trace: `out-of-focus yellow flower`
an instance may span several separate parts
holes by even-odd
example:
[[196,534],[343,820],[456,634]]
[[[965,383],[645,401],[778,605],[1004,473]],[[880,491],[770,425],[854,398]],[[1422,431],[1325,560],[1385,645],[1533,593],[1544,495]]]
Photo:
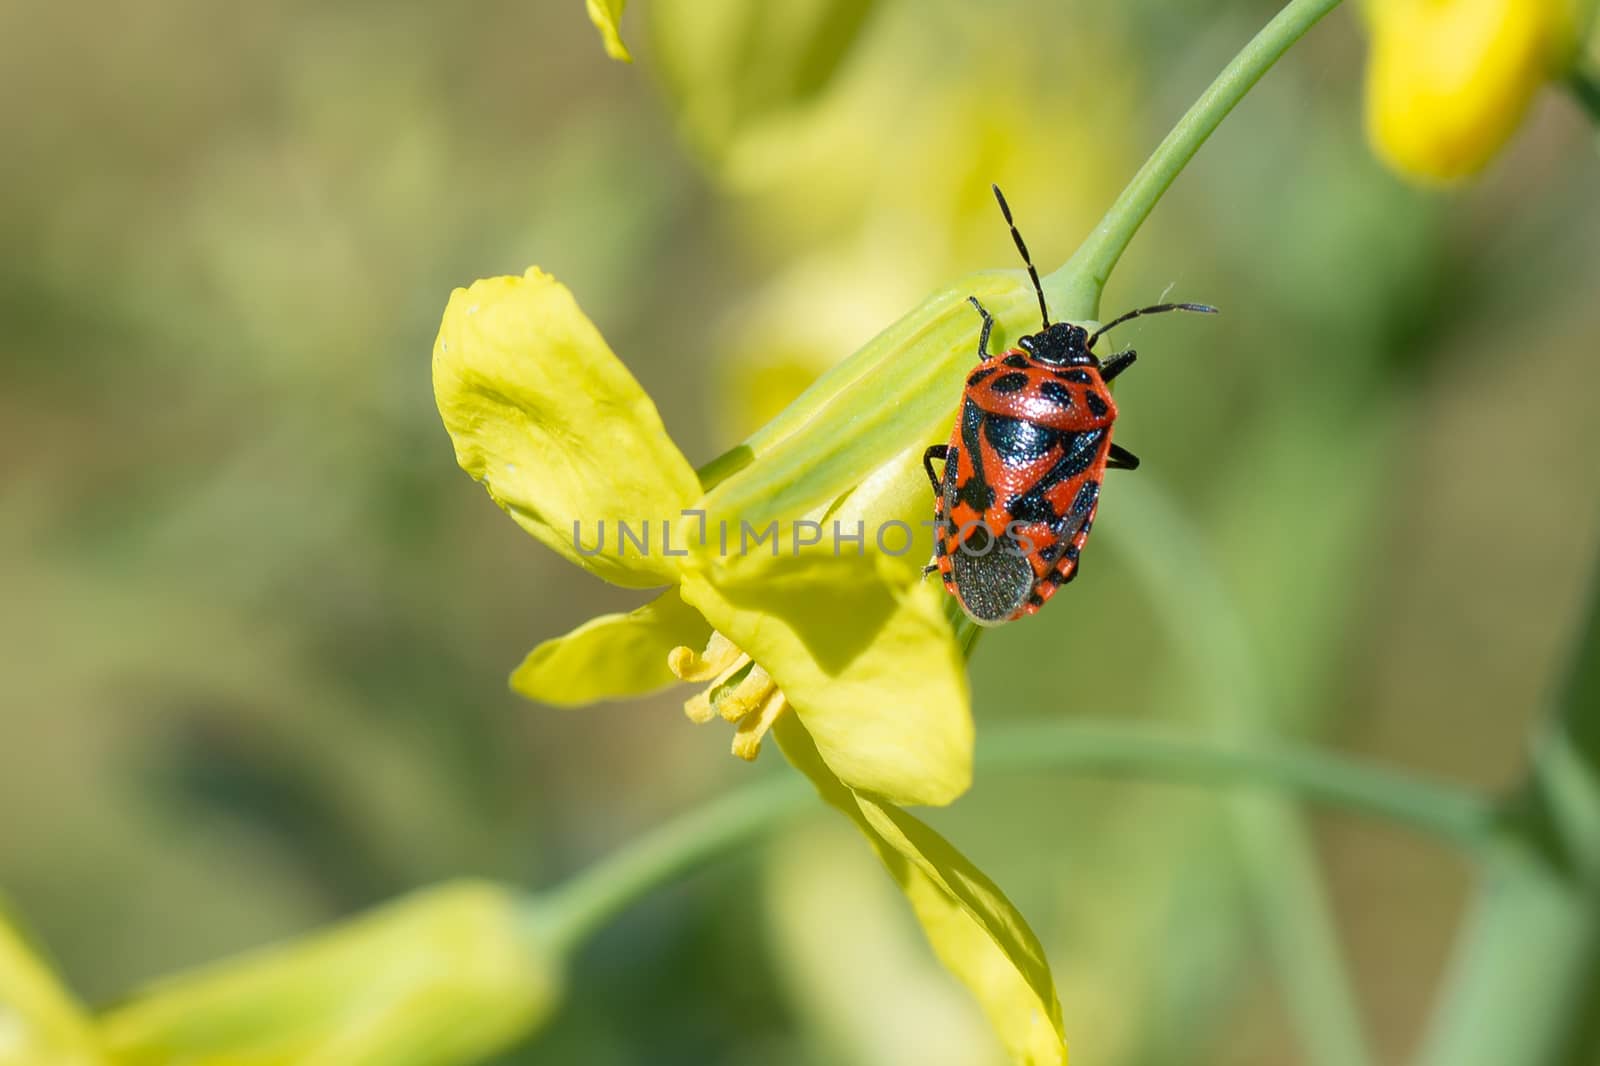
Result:
[[620,37],[619,22],[627,0],[586,0],[587,11],[590,18],[600,32],[606,52],[611,58],[625,62],[632,62],[632,57]]
[[[727,402],[718,407],[736,441],[922,294],[979,262],[1013,263],[1014,252],[988,186],[997,181],[1006,191],[1041,262],[1069,252],[1052,235],[1088,232],[1137,162],[1129,132],[1141,128],[1133,83],[1139,68],[1116,35],[1083,20],[1049,16],[1027,40],[1008,31],[1008,22],[980,6],[941,4],[935,17],[921,5],[880,5],[834,81],[805,103],[741,122],[715,161],[714,175],[735,197],[750,236],[766,259],[786,264],[748,299],[729,309],[719,345]],[[1057,25],[1071,29],[1074,50],[1098,57],[1094,64],[1060,64]],[[996,77],[997,70],[1052,70],[1049,79]],[[720,72],[707,68],[697,76],[712,83]]]
[[0,912],[0,1066],[100,1066],[104,1062],[87,1016],[62,985]]
[[1366,124],[1375,151],[1389,166],[1407,177],[1429,182],[1449,182],[1480,170],[1515,132],[1539,88],[1572,58],[1577,20],[1573,0],[1372,0],[1365,7],[1373,39],[1367,72]]
[[[636,695],[677,679],[707,685],[684,708],[693,720],[722,717],[736,723],[734,753],[750,758],[775,728],[788,758],[864,832],[910,899],[942,960],[972,988],[1021,1062],[1061,1063],[1060,1010],[1038,942],[1004,896],[951,846],[892,804],[944,804],[959,796],[971,782],[972,726],[963,654],[947,619],[942,589],[917,579],[928,550],[906,546],[900,553],[878,540],[877,531],[896,523],[895,549],[928,515],[928,486],[918,458],[927,444],[949,430],[954,398],[972,358],[974,293],[1012,326],[1033,314],[1033,294],[1018,274],[977,274],[935,295],[842,363],[737,448],[702,469],[697,477],[662,426],[654,406],[579,309],[569,290],[538,270],[482,281],[452,294],[434,350],[435,395],[461,464],[526,531],[595,574],[631,586],[669,584],[655,601],[631,613],[590,620],[569,635],[539,645],[513,675],[513,687],[552,704]],[[865,533],[859,550],[813,536],[828,528]],[[624,551],[619,522],[644,540]],[[746,528],[776,538],[747,548]]]
[[875,0],[786,0],[782,3],[752,3],[748,0],[654,0],[646,7],[652,47],[664,84],[676,106],[682,132],[693,145],[715,160],[745,131],[809,101],[824,87],[840,66],[876,6]]
[[425,890],[322,934],[214,965],[155,984],[103,1018],[101,1033],[109,1058],[121,1066],[471,1066],[527,1033],[551,1012],[559,997],[558,962],[547,957],[522,901],[514,893],[488,883],[460,882]]

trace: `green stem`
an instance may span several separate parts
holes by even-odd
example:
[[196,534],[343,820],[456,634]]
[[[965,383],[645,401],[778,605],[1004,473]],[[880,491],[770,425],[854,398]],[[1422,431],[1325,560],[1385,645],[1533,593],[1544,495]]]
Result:
[[1595,124],[1600,125],[1600,81],[1594,75],[1579,71],[1572,74],[1568,80],[1569,87],[1575,98]]
[[[1245,913],[1260,927],[1308,1062],[1320,1066],[1368,1066],[1374,1060],[1343,954],[1314,845],[1300,811],[1274,796],[1244,795],[1229,799],[1224,840],[1199,845],[1214,849],[1225,841],[1236,860]],[[1254,741],[1269,724],[1281,720],[1265,690],[1256,641],[1189,517],[1155,486],[1143,481],[1119,486],[1119,521],[1114,538],[1187,664],[1184,681],[1198,716],[1233,742]]]
[[638,899],[709,862],[739,850],[799,814],[816,808],[815,790],[800,776],[785,773],[725,794],[702,807],[676,817],[606,857],[536,900],[532,918],[548,933],[548,939],[562,954],[574,949]]
[[1600,917],[1600,574],[1598,570],[1589,599],[1587,623],[1580,629],[1568,682],[1557,696],[1551,722],[1538,741],[1526,785],[1510,804],[1504,839],[1488,853],[1478,891],[1420,1062],[1425,1066],[1595,1066],[1600,1057]]
[[1045,279],[1044,286],[1051,306],[1059,317],[1077,321],[1097,319],[1102,289],[1137,230],[1182,170],[1230,112],[1278,59],[1321,18],[1338,6],[1340,0],[1291,0],[1232,60],[1159,145],[1069,261]]
[[1487,842],[1494,812],[1490,802],[1466,790],[1343,758],[1306,746],[1282,743],[1241,743],[1199,740],[1166,730],[1091,723],[1011,728],[979,748],[979,765],[1010,770],[1068,770],[1081,775],[1128,776],[1168,782],[1215,786],[1243,785],[1276,789],[1303,799],[1401,825],[1447,840],[1470,850]]
[[[1485,835],[1489,814],[1486,804],[1464,791],[1356,763],[1338,756],[1289,744],[1219,744],[1109,723],[1078,722],[1008,729],[980,745],[976,764],[990,770],[1067,772],[1084,775],[1116,775],[1204,785],[1253,785],[1298,793],[1305,798],[1389,820],[1471,847]],[[802,813],[819,810],[812,787],[799,776],[786,774],[746,786],[665,823],[533,900],[531,916],[559,951],[571,951],[643,896],[724,855],[735,853]]]

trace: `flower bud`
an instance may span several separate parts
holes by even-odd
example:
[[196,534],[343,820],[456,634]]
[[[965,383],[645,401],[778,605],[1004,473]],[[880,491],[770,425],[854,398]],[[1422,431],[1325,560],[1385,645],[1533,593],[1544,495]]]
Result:
[[104,1017],[102,1034],[107,1051],[121,1066],[165,1066],[176,1061],[198,1066],[458,1066],[476,1062],[531,1031],[548,1016],[559,998],[559,966],[531,923],[520,897],[506,888],[479,882],[456,882],[424,890],[328,930],[156,983]]
[[1571,58],[1575,26],[1570,0],[1381,0],[1366,6],[1373,39],[1367,74],[1366,125],[1376,153],[1399,174],[1426,182],[1447,182],[1470,175],[1485,166],[1515,132],[1540,86]]

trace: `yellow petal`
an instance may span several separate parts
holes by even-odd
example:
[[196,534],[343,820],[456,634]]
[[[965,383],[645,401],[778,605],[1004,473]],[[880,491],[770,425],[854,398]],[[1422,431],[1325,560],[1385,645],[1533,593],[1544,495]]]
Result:
[[998,1063],[997,1040],[965,988],[938,972],[919,927],[904,921],[905,898],[892,881],[886,881],[875,856],[854,854],[860,847],[853,827],[818,825],[784,833],[766,848],[770,950],[796,1027],[823,1040],[831,1062],[963,1066]]
[[774,560],[771,568],[686,573],[681,594],[716,628],[757,661],[772,677],[813,738],[830,770],[855,788],[904,804],[946,804],[968,789],[971,778],[973,728],[964,660],[954,643],[941,600],[945,592],[934,583],[885,581],[873,556],[806,554]]
[[632,62],[632,58],[620,38],[619,22],[627,0],[586,0],[586,6],[590,18],[601,34],[606,51],[611,58],[625,62]]
[[1367,6],[1373,41],[1367,72],[1366,120],[1369,136],[1379,156],[1399,173],[1427,181],[1451,181],[1478,171],[1495,155],[1519,125],[1533,97],[1571,41],[1573,30],[1570,0],[1380,0]]
[[0,916],[0,1066],[94,1066],[103,1062],[91,1028],[82,1010],[45,964],[33,953],[18,932]]
[[592,619],[566,635],[545,642],[534,648],[511,676],[511,686],[521,694],[547,704],[569,707],[648,694],[677,682],[668,660],[681,645],[701,646],[710,635],[710,629],[698,612],[684,604],[676,589],[670,589],[654,601],[630,613],[605,615]]
[[1060,1007],[1048,962],[1037,937],[1001,890],[945,839],[917,819],[892,805],[855,793],[830,772],[803,727],[786,716],[773,727],[784,755],[813,781],[823,799],[855,822],[909,899],[939,960],[974,993],[1013,1061],[1031,1066],[1064,1066],[1067,1060]]
[[469,1066],[533,1030],[553,1009],[560,993],[555,961],[543,955],[516,895],[491,884],[461,882],[425,890],[323,933],[212,966],[152,986],[103,1018],[102,1035],[119,1066],[432,1066]]
[[[565,286],[533,267],[524,276],[484,279],[451,295],[433,351],[433,382],[441,417],[454,442],[457,460],[521,526],[549,547],[610,582],[631,587],[654,587],[675,581],[677,557],[666,553],[662,528],[700,495],[697,476],[666,432],[654,404],[611,350]],[[619,540],[619,521],[647,537],[647,551]],[[676,535],[671,551],[681,551],[688,534]]]

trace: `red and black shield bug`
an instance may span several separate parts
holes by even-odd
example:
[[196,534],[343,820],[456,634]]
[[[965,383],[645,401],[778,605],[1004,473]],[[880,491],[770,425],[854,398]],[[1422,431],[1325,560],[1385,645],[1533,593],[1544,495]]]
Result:
[[[983,322],[978,343],[980,366],[967,377],[958,417],[948,444],[928,448],[923,461],[936,497],[935,554],[924,574],[937,570],[966,613],[979,625],[996,625],[1037,612],[1057,589],[1077,576],[1080,554],[1091,531],[1105,469],[1136,469],[1139,459],[1111,441],[1117,410],[1106,384],[1135,362],[1134,350],[1117,353],[1102,363],[1092,351],[1096,340],[1115,326],[1138,316],[1180,310],[1216,314],[1211,306],[1182,303],[1153,305],[1121,315],[1092,333],[1067,321],[1052,324],[1039,277],[999,187],[992,188],[1035,288],[1043,321],[1042,331],[1020,338],[1018,347],[995,356],[986,349],[995,321],[975,297],[968,297]],[[942,476],[934,474],[933,460],[944,462]]]

